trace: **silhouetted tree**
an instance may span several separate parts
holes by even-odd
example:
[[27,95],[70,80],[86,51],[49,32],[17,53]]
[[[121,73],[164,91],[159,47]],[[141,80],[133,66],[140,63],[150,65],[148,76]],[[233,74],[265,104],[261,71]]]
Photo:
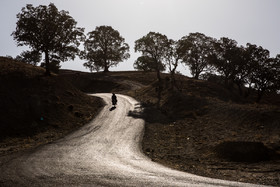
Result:
[[158,107],[160,107],[161,94],[162,90],[162,83],[160,73],[163,68],[165,71],[165,65],[164,63],[169,47],[170,44],[168,39],[165,35],[158,33],[153,32],[149,32],[148,34],[139,39],[135,41],[135,52],[141,52],[143,57],[149,59],[148,63],[151,63],[151,66],[149,64],[149,67],[151,67],[156,71],[158,80],[158,85],[156,89],[158,96],[157,108]]
[[90,72],[94,72],[94,71],[98,72],[103,68],[101,67],[96,64],[93,63],[95,62],[87,61],[89,62],[86,62],[82,65],[84,66],[90,70]]
[[17,42],[17,45],[20,46],[26,45],[30,47],[34,51],[40,52],[45,54],[45,59],[46,75],[50,75],[50,54],[54,54],[57,56],[57,60],[62,61],[66,61],[70,59],[74,60],[76,53],[77,55],[79,51],[78,47],[80,43],[84,39],[83,28],[76,27],[77,22],[70,16],[68,12],[63,10],[59,11],[53,3],[51,3],[47,6],[41,5],[37,7],[33,7],[31,4],[27,4],[26,7],[22,8],[22,12],[17,15],[18,20],[16,30],[11,34]]
[[120,34],[117,30],[115,30],[110,26],[99,26],[93,31],[88,33],[89,38],[85,40],[84,46],[84,50],[81,54],[81,58],[88,60],[89,61],[83,65],[86,67],[92,69],[96,69],[103,68],[104,72],[108,72],[110,67],[118,65],[122,61],[129,58],[130,56],[128,52],[129,51],[129,47],[125,40]]
[[40,63],[42,57],[40,52],[36,51],[23,51],[20,55],[16,56],[16,58],[15,59],[22,62],[36,66]]
[[153,32],[149,32],[147,35],[135,41],[135,52],[141,52],[143,57],[149,59],[149,63],[152,63],[151,67],[157,72],[157,77],[159,81],[160,82],[161,82],[161,78],[160,73],[163,69],[163,66],[165,71],[165,67],[164,62],[169,46],[169,42],[168,37],[162,34]]
[[239,50],[237,50],[238,55],[240,55],[238,60],[235,61],[234,67],[235,67],[233,71],[234,71],[232,78],[233,78],[233,81],[238,87],[240,95],[244,95],[243,94],[242,88],[245,86],[246,82],[246,78],[247,78],[249,73],[251,72],[252,68],[249,60],[248,59],[248,53],[245,47],[241,46],[240,48],[239,46]]
[[[134,69],[136,69],[142,71],[155,71],[157,67],[157,65],[151,57],[147,56],[141,56],[139,57],[138,57],[134,64]],[[159,67],[160,71],[164,71],[165,69],[165,68],[162,63],[161,65],[163,66]]]
[[180,54],[182,57],[182,62],[189,66],[191,73],[195,79],[198,79],[200,74],[204,71],[206,70],[209,65],[209,61],[208,57],[212,54],[213,48],[213,38],[204,35],[204,34],[200,33],[196,32],[198,33],[191,33],[187,36],[182,37],[179,41],[179,45],[178,49]]
[[176,83],[175,76],[176,70],[182,57],[181,56],[178,49],[178,42],[175,41],[171,39],[169,41],[168,49],[167,47],[166,58],[165,56],[166,61],[165,63],[170,73],[171,79],[171,84],[172,88],[174,87]]
[[241,59],[240,53],[241,53],[240,49],[237,45],[237,41],[228,38],[222,37],[222,38],[214,43],[214,50],[212,54],[210,55],[209,59],[211,64],[215,67],[216,71],[222,75],[224,79],[226,87],[228,84],[229,80],[234,80],[234,78],[237,72],[238,67],[238,63],[239,63]]
[[259,64],[254,71],[253,87],[257,90],[258,94],[257,101],[258,103],[260,101],[265,91],[272,91],[274,90],[275,82],[275,76],[273,70],[271,69],[271,65],[272,59],[267,59],[267,60],[262,63],[264,64]]
[[273,60],[274,62],[271,68],[275,78],[274,79],[274,83],[275,91],[279,92],[280,90],[280,54],[277,54],[275,58]]
[[[49,68],[51,72],[58,73],[61,66],[60,65],[59,56],[58,56],[55,54],[50,54],[49,61]],[[46,62],[44,62],[46,61],[42,62],[40,66],[46,68]]]
[[277,78],[279,81],[279,67],[278,56],[275,57],[277,58],[270,58],[269,51],[270,50],[264,49],[260,46],[253,45],[249,43],[248,43],[246,48],[247,54],[247,75],[246,80],[250,90],[251,87],[257,90],[258,95],[257,100],[258,103],[260,101],[265,91],[274,91],[278,89],[277,86],[278,83]]
[[247,42],[245,50],[242,57],[244,58],[246,65],[244,69],[244,75],[243,73],[245,83],[248,87],[248,92],[247,90],[246,97],[248,97],[249,96],[252,88],[254,77],[254,73],[253,73],[258,65],[258,62],[256,61],[258,54],[258,47]]

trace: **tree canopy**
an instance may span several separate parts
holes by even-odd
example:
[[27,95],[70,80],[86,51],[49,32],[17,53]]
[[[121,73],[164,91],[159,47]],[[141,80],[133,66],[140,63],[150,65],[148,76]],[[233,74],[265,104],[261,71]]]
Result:
[[125,43],[125,39],[121,36],[119,32],[110,26],[99,26],[93,31],[88,33],[88,37],[84,44],[84,50],[81,54],[81,58],[85,59],[89,62],[84,63],[84,66],[93,70],[98,70],[103,67],[104,72],[108,72],[110,67],[118,65],[122,61],[130,57],[129,53],[129,44]]
[[169,39],[169,44],[167,48],[167,51],[165,55],[165,64],[170,73],[174,76],[176,70],[182,57],[181,57],[178,45],[178,41],[175,41],[171,39]]
[[240,49],[237,45],[237,41],[224,37],[222,37],[222,38],[214,43],[214,47],[213,52],[210,56],[210,63],[215,67],[217,72],[221,74],[224,78],[226,86],[228,85],[228,81],[231,79],[232,80],[236,73],[237,67],[236,67],[238,63],[241,59],[240,58],[241,53]]
[[50,71],[49,67],[50,61],[50,56],[56,56],[56,60],[62,61],[66,61],[70,59],[74,60],[76,53],[77,55],[79,51],[78,47],[80,43],[84,39],[83,28],[76,27],[77,22],[70,16],[68,12],[63,10],[59,11],[53,3],[51,3],[47,6],[41,5],[37,7],[33,7],[31,4],[27,4],[26,7],[22,8],[21,13],[17,14],[17,18],[18,18],[16,30],[11,34],[17,42],[18,46],[26,45],[30,47],[32,51],[36,51],[45,54],[45,58],[46,74],[50,76]]
[[174,78],[174,73],[180,61],[188,66],[194,78],[207,77],[215,76],[222,80],[228,88],[232,88],[233,84],[237,85],[242,96],[243,94],[244,86],[247,87],[245,96],[249,96],[251,88],[255,89],[257,91],[258,95],[257,101],[259,101],[265,91],[272,92],[279,92],[280,88],[280,55],[278,55],[274,58],[270,57],[268,50],[264,49],[260,46],[253,45],[248,43],[246,46],[238,46],[235,40],[223,37],[218,40],[205,35],[201,33],[191,33],[188,35],[183,37],[178,41],[174,41],[159,33],[151,32],[135,41],[135,52],[142,52],[141,56],[135,61],[134,66],[135,69],[146,71],[156,71],[160,82],[160,72],[168,68],[171,74],[171,78]]
[[35,66],[37,66],[37,65],[41,60],[42,56],[41,55],[38,51],[24,51],[14,59],[16,59],[16,60],[27,63],[27,64],[31,64]]
[[160,76],[160,72],[164,70],[165,70],[165,68],[164,61],[170,45],[168,38],[164,35],[159,33],[151,32],[148,33],[148,34],[139,39],[135,41],[135,52],[141,52],[143,57],[141,58],[146,59],[150,59],[145,63],[151,63],[151,65],[147,65],[150,67],[155,71],[157,72],[157,76],[159,80],[161,80]]
[[211,55],[213,50],[213,43],[214,39],[203,34],[198,32],[196,33],[191,33],[187,36],[182,37],[179,41],[179,45],[178,49],[181,56],[182,60],[183,63],[189,66],[192,75],[197,79],[198,79],[200,74],[209,66],[209,55]]
[[248,73],[246,79],[249,86],[254,88],[258,91],[258,96],[257,101],[259,101],[265,91],[274,91],[277,89],[277,85],[276,80],[277,80],[277,76],[279,76],[279,72],[277,72],[277,58],[273,59],[274,58],[270,58],[269,51],[265,49],[260,46],[253,45],[249,43],[247,45],[247,63],[251,65],[247,67]]
[[[138,57],[134,64],[134,68],[141,71],[155,71],[153,70],[157,69],[156,64],[155,64],[153,59],[151,57],[147,56],[141,56],[139,57]],[[159,66],[160,71],[164,71],[165,69],[165,68],[162,63],[160,67]]]

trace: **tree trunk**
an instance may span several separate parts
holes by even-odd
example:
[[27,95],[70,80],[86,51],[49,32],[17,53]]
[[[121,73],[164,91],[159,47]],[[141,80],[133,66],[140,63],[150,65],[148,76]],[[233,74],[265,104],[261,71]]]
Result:
[[175,74],[174,76],[175,72],[173,71],[171,71],[171,87],[173,91],[175,84]]
[[239,91],[240,96],[243,96],[242,85],[243,84],[237,83]]
[[157,93],[157,100],[158,98],[157,103],[157,108],[159,109],[160,108],[160,104],[161,98],[162,89],[161,80],[160,82],[159,80],[158,85],[156,89]]
[[251,88],[251,84],[250,83],[246,93],[245,94],[245,98],[248,98],[250,96],[252,87]]
[[175,75],[175,71],[172,71],[171,74],[171,87],[173,91],[175,86],[175,89],[176,87],[178,91],[179,90],[176,80]]
[[109,67],[107,61],[108,60],[105,60],[104,67],[104,72],[109,72]]
[[170,69],[171,77],[171,87],[173,91],[174,88],[175,87],[179,90],[177,85],[176,82],[175,74],[177,66],[178,66],[178,60],[180,59],[176,58],[176,60],[174,64],[172,65],[174,65],[173,69]]
[[160,84],[161,82],[160,70],[157,70],[157,77]]
[[259,103],[263,95],[264,91],[265,90],[258,90],[258,96],[256,102]]
[[158,68],[157,72],[158,84],[157,91],[158,95],[157,98],[158,96],[157,107],[160,108],[161,95],[162,89],[162,84],[161,86],[162,82],[160,74],[160,70]]
[[109,68],[110,67],[106,66],[105,65],[104,72],[109,72]]
[[45,66],[46,70],[45,75],[48,76],[52,75],[51,74],[50,71],[50,68],[49,55],[48,51],[45,51],[45,64],[46,68]]

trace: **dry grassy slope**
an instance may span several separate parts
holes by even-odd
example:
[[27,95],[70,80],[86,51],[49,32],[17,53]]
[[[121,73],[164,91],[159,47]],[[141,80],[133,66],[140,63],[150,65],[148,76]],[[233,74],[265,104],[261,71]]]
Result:
[[[163,81],[162,85],[163,89],[161,97],[160,110],[156,109],[157,97],[157,85],[155,73],[131,72],[109,72],[111,73],[84,74],[87,78],[91,77],[92,81],[106,81],[111,82],[107,88],[110,92],[125,93],[141,101],[145,107],[145,111],[142,116],[134,116],[133,111],[130,115],[136,117],[143,117],[146,121],[146,127],[143,142],[143,149],[145,153],[155,161],[173,168],[205,176],[231,180],[263,184],[280,185],[280,161],[279,157],[280,151],[280,120],[279,95],[272,95],[264,97],[261,104],[254,103],[256,93],[246,99],[240,97],[237,89],[226,89],[221,85],[211,82],[196,80],[183,76],[176,76],[178,89],[172,90],[167,74],[162,74]],[[126,80],[135,83],[139,87],[133,87],[127,84]],[[101,93],[103,89],[94,91]],[[77,78],[80,82],[84,78]],[[109,86],[113,84],[118,86]]]
[[54,75],[47,77],[44,76],[44,69],[8,59],[0,56],[0,133],[0,154],[5,154],[29,147],[33,147],[56,139],[74,130],[92,119],[102,105],[102,102],[98,99],[90,97],[81,92],[61,77]]
[[[162,85],[163,87],[162,97],[159,111],[152,107],[156,105],[157,97],[155,85],[151,85],[133,92],[133,96],[142,101],[148,107],[144,116],[147,122],[143,143],[143,151],[154,160],[173,168],[205,176],[231,180],[263,184],[276,185],[280,185],[280,106],[269,104],[269,98],[264,98],[263,102],[268,104],[258,104],[253,103],[254,97],[247,99],[240,97],[237,90],[229,90],[220,85],[204,81],[200,81],[187,78],[178,77],[177,85],[179,89],[171,90],[169,82],[164,81]],[[273,97],[279,100],[279,95]]]
[[[159,111],[155,106],[157,101],[156,84],[156,73],[130,72],[86,73],[64,70],[60,73],[59,78],[53,77],[49,80],[45,81],[43,77],[37,76],[37,79],[48,84],[54,85],[55,81],[61,79],[66,80],[84,92],[109,92],[124,93],[132,96],[141,101],[146,108],[142,117],[147,121],[145,135],[143,141],[143,149],[146,154],[156,161],[174,168],[206,176],[225,179],[265,184],[280,185],[279,155],[280,145],[279,105],[272,106],[271,103],[279,103],[279,96],[265,97],[263,101],[266,105],[254,104],[254,96],[245,100],[239,96],[237,89],[229,90],[220,85],[205,81],[198,81],[182,76],[176,76],[178,90],[171,90],[167,74],[163,74],[163,91]],[[69,115],[79,116],[79,112],[75,114],[80,102],[69,100],[84,95],[75,90],[65,91],[72,86],[66,83],[60,94],[69,99],[64,101],[60,98],[56,98],[56,94],[49,94],[45,100],[54,101],[59,105],[52,105],[56,109],[60,106]],[[236,151],[231,154],[237,157],[241,154],[249,156],[247,160],[253,155],[264,155],[259,159],[267,159],[260,162],[233,162],[224,152],[229,148]],[[51,91],[59,88],[44,86],[45,93],[57,93]],[[251,148],[249,142],[259,142],[259,144],[253,144]],[[73,103],[73,111],[68,112],[72,108],[68,103]],[[73,119],[67,115],[65,119]],[[237,142],[236,146],[230,142]],[[245,152],[250,148],[252,152]]]
[[[63,70],[60,76],[70,81],[78,88],[83,91],[90,92],[111,92],[122,93],[130,95],[141,101],[146,108],[142,116],[134,116],[146,118],[146,128],[143,143],[143,151],[155,161],[177,169],[190,172],[201,175],[218,178],[232,180],[264,184],[279,185],[280,183],[279,153],[280,149],[280,125],[279,96],[266,97],[261,101],[267,105],[254,103],[256,95],[253,94],[250,98],[245,99],[240,97],[237,89],[228,90],[221,85],[205,81],[194,80],[180,75],[176,77],[178,90],[172,90],[170,84],[167,74],[162,74],[163,81],[162,85],[163,89],[161,97],[160,110],[155,107],[157,102],[157,85],[155,73],[131,72],[85,73],[69,71]],[[231,154],[227,155],[228,150],[232,150]],[[238,159],[241,155],[241,163]],[[252,144],[248,142],[258,142]]]

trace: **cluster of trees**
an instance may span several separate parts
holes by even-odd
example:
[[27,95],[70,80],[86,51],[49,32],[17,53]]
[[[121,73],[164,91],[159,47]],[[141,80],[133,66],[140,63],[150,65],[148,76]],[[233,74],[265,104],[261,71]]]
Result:
[[[52,2],[47,6],[41,5],[37,7],[33,7],[31,4],[27,4],[17,16],[18,20],[16,30],[11,34],[17,42],[18,46],[28,45],[31,50],[22,52],[16,59],[35,65],[39,64],[42,59],[42,54],[44,54],[44,60],[40,65],[46,68],[46,75],[50,75],[50,71],[58,71],[61,62],[72,60],[77,56],[88,61],[83,65],[91,70],[89,71],[99,70],[104,67],[104,71],[108,71],[110,67],[116,65],[125,59],[129,58],[129,48],[128,44],[124,42],[124,38],[120,34],[120,33],[109,26],[102,26],[98,27],[93,31],[88,33],[88,38],[84,34],[84,28],[77,27],[77,23],[69,14],[69,12],[62,10],[60,12]],[[84,50],[80,51],[79,47],[82,42],[84,42]]]
[[[254,88],[258,92],[258,96],[257,100],[259,101],[265,91],[279,91],[280,87],[280,55],[278,55],[274,58],[271,58],[268,50],[256,45],[248,43],[246,47],[242,46],[238,46],[236,41],[225,37],[223,37],[218,40],[200,33],[191,33],[177,41],[169,39],[166,36],[159,33],[150,32],[145,36],[136,41],[135,42],[135,51],[141,52],[142,56],[139,57],[134,64],[135,69],[146,71],[156,71],[160,82],[160,72],[165,70],[167,67],[171,75],[171,80],[174,80],[174,74],[179,63],[183,63],[189,67],[191,73],[195,79],[206,78],[214,75],[219,76],[223,79],[225,86],[229,87],[234,82],[238,87],[240,91],[240,94],[243,94],[242,87],[246,86],[250,89]],[[246,92],[247,97],[250,92]]]
[[[180,63],[188,66],[192,75],[196,79],[217,75],[223,79],[225,85],[229,87],[229,83],[235,83],[239,87],[241,95],[243,85],[257,90],[259,94],[259,101],[265,91],[279,91],[279,84],[280,54],[274,58],[270,58],[269,51],[258,46],[249,43],[245,46],[238,46],[236,41],[225,37],[218,39],[213,38],[200,33],[191,33],[177,41],[175,41],[160,33],[150,32],[148,34],[135,41],[135,52],[140,52],[141,56],[134,62],[134,69],[145,71],[156,71],[159,84],[161,81],[160,73],[168,69],[171,76],[172,85],[174,85],[176,69]],[[16,30],[11,34],[17,42],[18,46],[26,45],[30,47],[30,51],[24,51],[16,59],[35,65],[39,63],[46,68],[46,75],[50,75],[50,71],[55,71],[59,69],[61,62],[73,59],[77,56],[88,61],[83,65],[93,71],[98,71],[103,68],[106,73],[111,66],[115,66],[120,62],[130,57],[128,45],[118,31],[109,26],[100,26],[85,36],[84,33],[84,28],[77,27],[77,22],[71,17],[67,11],[59,11],[52,2],[47,6],[42,6],[34,7],[30,4],[26,5],[17,16],[18,20]],[[80,51],[79,46],[83,41],[84,45],[84,50]],[[44,61],[41,63],[42,57],[44,53]]]

